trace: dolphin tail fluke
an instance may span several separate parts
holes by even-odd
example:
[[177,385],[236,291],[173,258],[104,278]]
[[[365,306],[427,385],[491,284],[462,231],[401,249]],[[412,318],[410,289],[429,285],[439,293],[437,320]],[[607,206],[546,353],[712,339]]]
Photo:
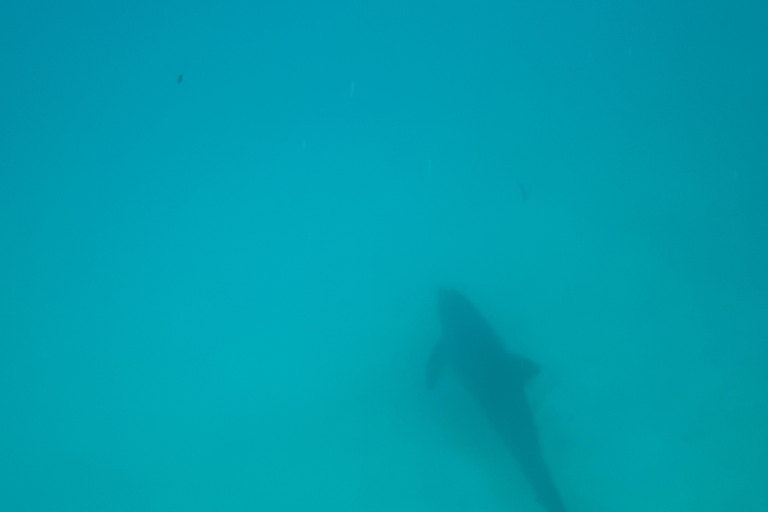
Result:
[[542,486],[543,482],[539,482],[541,488],[535,488],[538,500],[545,509],[550,512],[566,512],[565,507],[559,493],[555,487],[553,482],[550,479],[549,482]]
[[566,512],[564,504],[558,490],[542,457],[538,450],[533,450],[527,454],[527,463],[522,466],[523,471],[527,476],[532,485],[538,501],[548,512]]

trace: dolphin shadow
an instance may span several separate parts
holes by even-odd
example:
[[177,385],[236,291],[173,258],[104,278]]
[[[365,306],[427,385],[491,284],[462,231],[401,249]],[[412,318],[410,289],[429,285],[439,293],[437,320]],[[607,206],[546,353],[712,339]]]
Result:
[[463,385],[485,413],[490,422],[514,457],[523,473],[531,484],[538,501],[549,512],[565,512],[564,504],[552,478],[543,456],[532,412],[525,390],[526,384],[539,373],[539,365],[522,356],[508,352],[499,338],[472,303],[462,293],[450,288],[440,288],[438,292],[438,309],[442,331],[442,335],[431,354],[427,366],[426,377],[427,385],[430,389],[434,388],[444,368],[449,367],[454,371]]

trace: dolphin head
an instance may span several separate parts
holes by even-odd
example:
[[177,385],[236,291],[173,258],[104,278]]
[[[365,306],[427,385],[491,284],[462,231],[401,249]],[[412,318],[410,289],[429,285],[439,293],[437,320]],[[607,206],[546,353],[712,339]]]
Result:
[[438,288],[438,310],[441,322],[444,327],[451,330],[455,330],[459,326],[464,324],[473,316],[474,308],[467,298],[455,289],[447,286],[442,286]]
[[463,302],[467,301],[460,292],[453,288],[448,286],[441,286],[437,288],[438,300],[438,305],[441,311],[445,309],[452,309],[458,306]]

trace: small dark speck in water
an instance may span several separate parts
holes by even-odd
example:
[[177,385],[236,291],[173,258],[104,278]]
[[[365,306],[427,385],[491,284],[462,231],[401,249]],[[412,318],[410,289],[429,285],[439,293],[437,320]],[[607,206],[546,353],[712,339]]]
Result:
[[181,74],[180,74],[177,79],[177,84],[181,84],[183,79],[183,75]]

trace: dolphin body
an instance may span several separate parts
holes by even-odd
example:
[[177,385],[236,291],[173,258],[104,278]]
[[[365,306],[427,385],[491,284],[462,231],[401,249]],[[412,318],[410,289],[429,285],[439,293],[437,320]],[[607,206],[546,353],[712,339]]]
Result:
[[427,385],[431,389],[435,386],[442,371],[446,366],[451,367],[463,384],[485,412],[489,420],[517,461],[524,474],[531,483],[539,503],[549,512],[565,512],[563,502],[546,465],[540,446],[532,412],[525,391],[526,383],[539,373],[539,365],[525,358],[508,352],[494,331],[468,299],[458,291],[448,288],[441,288],[438,293],[438,308],[442,329],[442,336],[431,354],[427,368]]

